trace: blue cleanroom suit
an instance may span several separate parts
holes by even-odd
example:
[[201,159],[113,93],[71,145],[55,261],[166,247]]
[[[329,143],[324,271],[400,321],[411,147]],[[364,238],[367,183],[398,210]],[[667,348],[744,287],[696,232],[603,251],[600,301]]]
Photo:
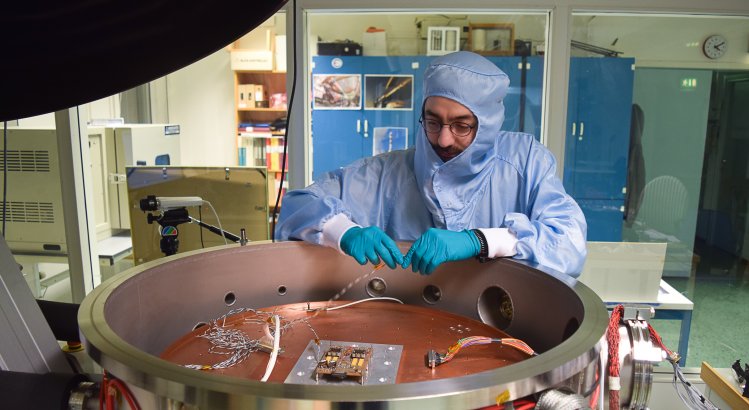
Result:
[[424,97],[441,96],[458,102],[472,111],[478,120],[476,138],[461,154],[445,162],[435,153],[422,128],[417,132],[414,148],[361,159],[340,169],[327,173],[306,188],[287,192],[276,229],[276,239],[296,239],[336,247],[341,245],[323,235],[323,226],[332,218],[346,218],[361,226],[377,226],[394,240],[414,241],[428,229],[433,227],[455,231],[477,228],[505,228],[515,237],[513,257],[537,263],[577,277],[586,257],[586,221],[578,205],[566,194],[561,182],[555,175],[555,159],[549,151],[528,134],[500,131],[504,118],[503,100],[509,84],[507,76],[492,63],[474,53],[458,52],[435,59],[425,72]]

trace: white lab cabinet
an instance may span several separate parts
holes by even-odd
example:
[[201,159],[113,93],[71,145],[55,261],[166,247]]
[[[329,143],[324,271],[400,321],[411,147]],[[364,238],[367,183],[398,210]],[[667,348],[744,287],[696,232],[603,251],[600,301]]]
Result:
[[[66,247],[58,155],[58,149],[55,128],[7,128],[7,152],[0,151],[0,192],[3,191],[4,180],[7,178],[5,215],[5,239],[13,252],[56,254],[64,255],[67,251]],[[7,175],[3,177],[3,155],[7,155]],[[0,213],[4,211],[0,199]]]
[[89,127],[89,144],[91,151],[92,179],[97,229],[97,236],[101,239],[110,236],[113,230],[130,229],[130,223],[126,179],[126,166],[181,165],[180,154],[180,141],[179,126],[174,124],[127,124],[122,126],[108,127]]

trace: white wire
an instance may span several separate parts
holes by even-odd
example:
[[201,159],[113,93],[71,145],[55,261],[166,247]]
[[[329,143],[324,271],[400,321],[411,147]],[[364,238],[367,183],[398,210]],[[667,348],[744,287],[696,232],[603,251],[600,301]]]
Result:
[[375,297],[369,298],[359,300],[342,305],[330,308],[325,308],[324,310],[330,311],[344,308],[361,303],[371,301],[385,300],[394,301],[403,304],[405,303],[400,300],[395,298],[389,297]]
[[[672,365],[674,369],[673,386],[681,400],[689,409],[700,410],[719,410],[719,408],[703,395],[690,383],[686,380],[677,362],[673,362]],[[683,387],[680,390],[679,386]]]
[[278,315],[274,315],[274,323],[275,325],[273,341],[273,347],[268,364],[266,368],[266,372],[260,382],[266,382],[270,376],[276,363],[278,352],[280,348],[280,339],[281,333],[280,318]]
[[212,205],[209,201],[203,200],[203,203],[207,205],[212,211],[214,215],[216,218],[218,226],[222,233],[221,235],[224,240],[225,245],[229,244],[228,243],[226,238],[224,235],[224,231],[221,224],[219,217],[216,211]]

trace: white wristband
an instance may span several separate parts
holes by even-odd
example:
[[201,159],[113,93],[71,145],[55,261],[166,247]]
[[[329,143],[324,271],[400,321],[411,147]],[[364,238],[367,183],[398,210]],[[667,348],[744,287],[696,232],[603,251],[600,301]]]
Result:
[[479,230],[483,233],[486,238],[488,247],[488,258],[506,257],[513,256],[517,253],[516,249],[516,245],[518,241],[515,235],[506,228],[484,228]]
[[322,244],[329,247],[336,249],[342,252],[340,246],[340,242],[341,238],[347,230],[353,227],[357,227],[361,226],[351,221],[344,213],[339,213],[334,216],[325,222],[322,227]]

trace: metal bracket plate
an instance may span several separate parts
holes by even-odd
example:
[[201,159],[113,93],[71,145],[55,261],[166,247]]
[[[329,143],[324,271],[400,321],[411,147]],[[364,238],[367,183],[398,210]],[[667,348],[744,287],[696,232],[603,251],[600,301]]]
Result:
[[317,384],[340,385],[360,385],[360,380],[348,379],[340,380],[321,377],[319,381],[315,381],[315,369],[322,353],[328,350],[330,346],[372,347],[372,354],[368,369],[368,373],[361,384],[366,385],[395,384],[403,349],[403,345],[374,344],[355,342],[321,340],[319,346],[315,344],[314,340],[311,340],[288,375],[284,382],[291,384]]

